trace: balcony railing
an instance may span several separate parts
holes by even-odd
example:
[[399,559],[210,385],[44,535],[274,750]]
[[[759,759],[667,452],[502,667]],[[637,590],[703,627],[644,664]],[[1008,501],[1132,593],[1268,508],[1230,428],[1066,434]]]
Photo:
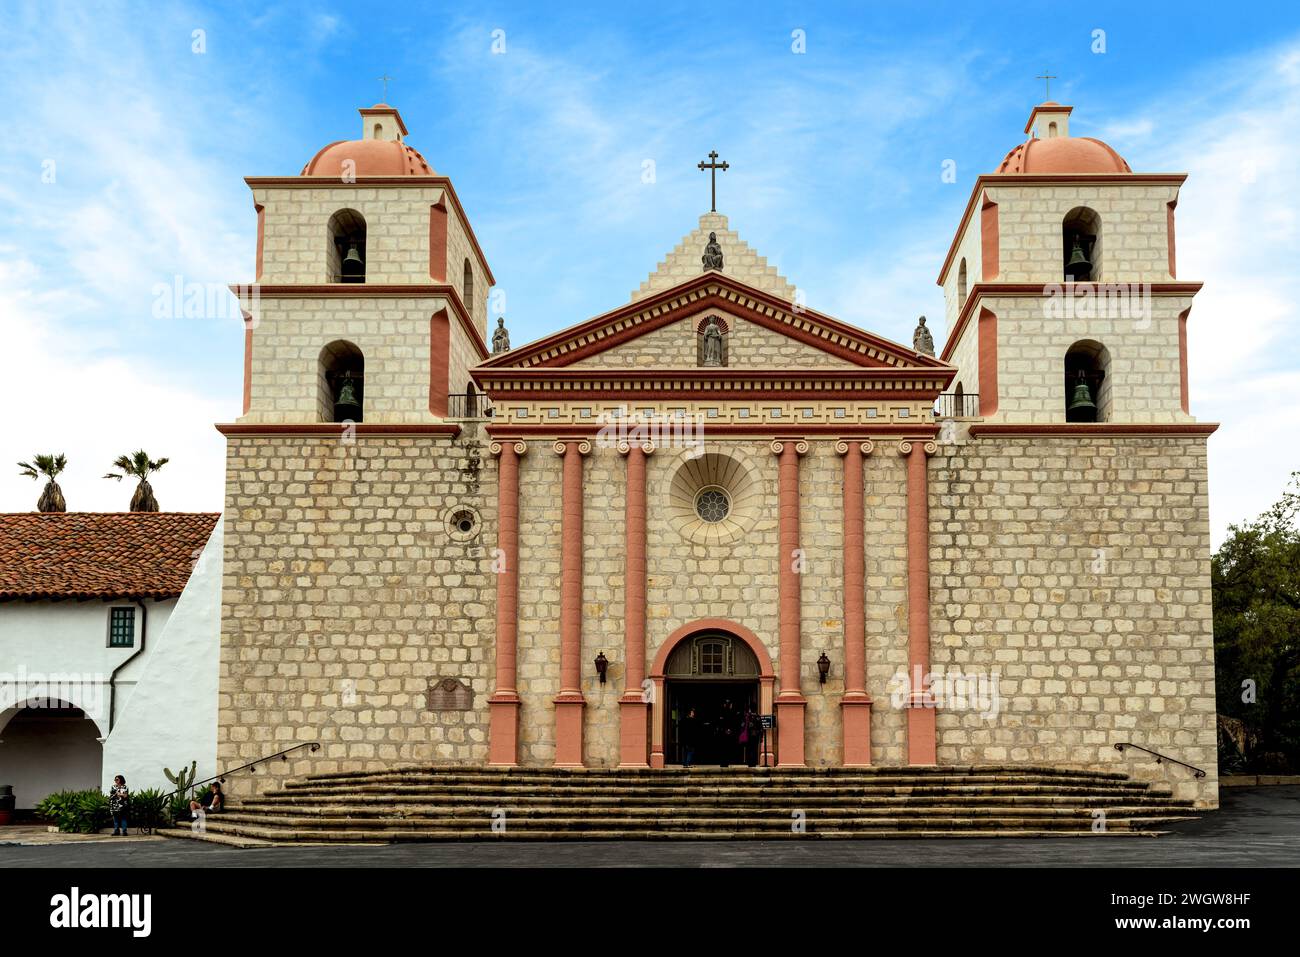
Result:
[[448,410],[447,417],[453,419],[478,418],[490,418],[493,414],[492,404],[484,393],[462,393],[448,395]]
[[979,393],[942,393],[937,398],[934,412],[936,420],[942,419],[965,418],[978,418],[980,414]]

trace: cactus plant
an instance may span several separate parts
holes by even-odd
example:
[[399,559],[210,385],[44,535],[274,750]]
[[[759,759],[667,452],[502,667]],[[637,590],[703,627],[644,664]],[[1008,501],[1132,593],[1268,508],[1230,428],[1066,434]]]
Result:
[[182,767],[177,773],[173,774],[169,768],[164,768],[165,775],[169,781],[173,783],[177,791],[182,793],[188,790],[196,781],[197,761],[193,761],[188,771]]

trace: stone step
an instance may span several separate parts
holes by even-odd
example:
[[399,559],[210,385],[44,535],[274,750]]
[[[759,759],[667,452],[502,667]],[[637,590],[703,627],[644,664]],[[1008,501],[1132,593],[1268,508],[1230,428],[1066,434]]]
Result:
[[370,794],[342,791],[335,794],[283,794],[241,801],[237,808],[244,810],[327,806],[345,803],[350,806],[384,808],[405,805],[422,807],[461,806],[494,807],[504,803],[521,806],[645,807],[794,806],[810,808],[837,807],[918,807],[951,804],[957,799],[965,807],[1044,805],[1060,807],[1090,808],[1123,805],[1193,809],[1193,802],[1139,794],[1071,795],[957,795],[929,794],[853,796],[815,795],[794,796],[766,794],[691,796],[657,795],[649,797],[592,796],[579,802],[555,796],[522,793],[469,795],[448,793],[421,795]]
[[[583,827],[614,822],[629,826],[672,826],[676,823],[757,822],[788,828],[793,814],[785,809],[714,808],[685,811],[680,809],[636,810],[608,810],[579,813],[572,807],[505,808],[505,819],[514,822],[583,822]],[[946,806],[933,808],[817,809],[802,812],[807,820],[829,825],[837,823],[905,820],[921,822],[934,819],[966,822],[971,826],[980,826],[988,821],[1016,821],[1033,820],[1063,826],[1091,826],[1095,816],[1088,809],[1022,808],[997,807],[978,809]],[[458,808],[435,813],[392,814],[364,808],[331,807],[313,811],[280,812],[231,810],[222,815],[221,822],[286,825],[304,827],[353,827],[426,826],[437,827],[468,822],[482,822],[486,827],[493,818],[491,810]],[[1174,813],[1163,808],[1110,808],[1106,822],[1169,817]]]
[[173,826],[175,827],[159,828],[152,833],[171,839],[205,840],[212,843],[216,843],[240,848],[261,847],[273,846],[275,842],[271,840],[233,834],[207,831],[193,831],[187,826]]
[[385,831],[381,838],[366,830],[346,829],[308,831],[233,824],[210,825],[204,837],[211,841],[217,833],[270,843],[289,842],[372,844],[406,842],[499,840],[504,841],[626,841],[671,840],[721,841],[754,840],[964,838],[1032,838],[1161,836],[1169,832],[1163,830],[1111,828],[1103,832],[1095,832],[1090,829],[1060,830],[1029,828],[997,829],[944,828],[940,827],[819,830],[796,833],[787,828],[772,831],[736,829],[710,830],[595,830],[583,831],[515,829],[499,834],[486,830],[430,830],[394,829]]
[[404,795],[485,795],[499,797],[518,792],[575,800],[605,796],[624,798],[688,798],[756,794],[772,797],[779,795],[793,799],[822,796],[851,799],[866,796],[903,796],[917,794],[963,796],[1058,795],[1099,796],[1113,794],[1149,794],[1156,797],[1166,796],[1141,786],[1129,788],[1070,785],[1003,785],[963,784],[861,788],[830,785],[775,788],[733,784],[710,786],[683,786],[672,790],[621,786],[552,788],[548,787],[513,788],[495,784],[479,784],[448,786],[432,784],[386,784],[340,787],[312,787],[273,789],[264,792],[266,796],[361,794]]
[[576,780],[585,778],[599,781],[643,779],[656,784],[669,784],[684,778],[695,779],[709,776],[738,777],[748,775],[765,776],[777,779],[812,778],[820,781],[830,778],[874,780],[899,776],[927,779],[950,777],[971,777],[1004,776],[1020,779],[1028,776],[1048,779],[1079,778],[1125,782],[1130,780],[1127,774],[1120,772],[1034,766],[1001,766],[995,765],[918,767],[904,766],[887,766],[867,768],[765,768],[741,766],[650,769],[592,768],[496,768],[448,765],[444,766],[421,766],[371,771],[325,772],[308,775],[300,782],[377,780],[422,775],[444,779],[451,777],[482,779],[488,778],[521,780],[536,778]]

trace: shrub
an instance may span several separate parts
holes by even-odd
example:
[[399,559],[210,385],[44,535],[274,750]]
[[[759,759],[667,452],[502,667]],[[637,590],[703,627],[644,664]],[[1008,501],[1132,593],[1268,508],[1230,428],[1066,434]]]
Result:
[[170,824],[168,801],[164,801],[166,794],[159,789],[151,788],[132,793],[128,807],[128,821],[133,826],[153,829]]
[[62,833],[94,833],[112,823],[107,796],[96,789],[81,791],[62,791],[49,795],[36,806],[36,813],[40,818],[58,827]]

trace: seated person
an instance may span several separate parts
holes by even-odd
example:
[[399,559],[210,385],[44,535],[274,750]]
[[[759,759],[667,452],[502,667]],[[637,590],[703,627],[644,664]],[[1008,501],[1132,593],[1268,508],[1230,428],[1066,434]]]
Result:
[[224,808],[224,797],[219,781],[213,781],[202,801],[196,800],[191,800],[190,805],[192,816],[196,816],[200,810],[208,814],[221,812]]

